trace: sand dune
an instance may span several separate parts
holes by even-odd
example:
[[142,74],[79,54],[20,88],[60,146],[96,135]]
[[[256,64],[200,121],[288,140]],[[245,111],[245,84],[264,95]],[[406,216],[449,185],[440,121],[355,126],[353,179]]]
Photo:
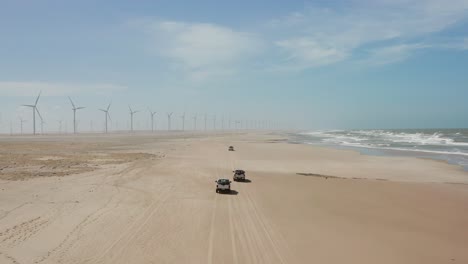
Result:
[[[418,159],[362,156],[354,152],[288,144],[278,135],[247,134],[237,135],[221,135],[173,136],[155,137],[148,135],[68,138],[64,139],[27,139],[28,145],[2,138],[0,185],[0,263],[468,263],[468,174],[457,167],[440,162]],[[249,181],[233,183],[231,194],[216,194],[214,180],[220,177],[231,177],[231,171],[236,168],[246,169]],[[227,152],[228,145],[236,146],[236,152]],[[27,177],[14,173],[28,171]],[[57,175],[58,170],[68,172]],[[73,171],[74,166],[83,170]]]

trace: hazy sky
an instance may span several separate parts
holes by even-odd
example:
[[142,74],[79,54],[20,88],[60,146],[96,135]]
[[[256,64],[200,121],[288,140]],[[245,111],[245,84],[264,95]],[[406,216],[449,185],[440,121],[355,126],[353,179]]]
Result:
[[[430,0],[266,1],[161,1],[66,1],[0,0],[0,131],[7,132],[11,119],[16,132],[19,127],[18,116],[26,118],[25,131],[31,130],[31,112],[20,104],[32,104],[40,89],[43,93],[39,106],[49,130],[57,130],[59,118],[67,122],[71,131],[72,111],[66,96],[72,96],[78,105],[88,107],[79,113],[80,130],[89,130],[91,119],[96,130],[102,130],[103,114],[97,110],[112,100],[111,114],[116,128],[125,129],[129,120],[128,103],[138,110],[152,109],[161,113],[176,111],[173,127],[180,126],[180,113],[186,111],[187,119],[195,114],[224,115],[233,119],[271,119],[291,127],[312,129],[335,128],[397,128],[468,127],[468,0]],[[148,125],[149,114],[145,112],[135,115],[136,127],[142,129]],[[166,117],[159,115],[157,124],[166,128]]]

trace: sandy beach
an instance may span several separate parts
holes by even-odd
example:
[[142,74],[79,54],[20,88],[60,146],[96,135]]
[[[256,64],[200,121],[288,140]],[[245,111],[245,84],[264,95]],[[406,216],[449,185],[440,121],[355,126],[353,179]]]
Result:
[[[382,157],[361,155],[353,151],[287,143],[284,135],[271,133],[177,134],[160,133],[155,135],[143,134],[17,137],[1,136],[0,141],[0,263],[204,263],[425,263],[468,263],[468,173],[457,166],[434,160],[405,157]],[[232,169],[244,169],[247,173],[247,182],[233,182],[231,194],[216,194],[214,181],[219,178],[232,178]],[[237,151],[227,152],[228,145],[234,145]]]

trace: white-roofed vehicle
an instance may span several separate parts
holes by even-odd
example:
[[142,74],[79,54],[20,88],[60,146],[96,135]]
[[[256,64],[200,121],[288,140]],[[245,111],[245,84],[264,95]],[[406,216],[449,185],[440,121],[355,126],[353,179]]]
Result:
[[228,179],[218,179],[218,180],[214,182],[216,182],[216,191],[217,193],[222,192],[231,192],[231,186],[230,188],[231,181]]
[[234,181],[245,181],[245,171],[243,170],[234,170],[233,173],[234,173],[233,178]]

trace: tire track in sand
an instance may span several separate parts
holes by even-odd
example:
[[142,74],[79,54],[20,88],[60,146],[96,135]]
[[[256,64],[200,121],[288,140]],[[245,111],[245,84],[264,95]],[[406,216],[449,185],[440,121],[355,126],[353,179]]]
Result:
[[[233,263],[238,264],[239,263],[239,259],[238,252],[236,245],[236,229],[233,222],[234,215],[232,201],[231,197],[227,197],[229,198],[228,203],[228,213],[229,225],[231,241],[231,246],[233,257]],[[229,165],[231,171],[235,169],[233,169],[232,161],[230,157],[230,152],[228,152],[227,155],[228,156],[225,160],[225,167],[229,169]]]
[[[170,196],[170,195],[175,188],[173,184],[169,186],[164,186],[160,189],[161,193],[155,200],[154,198],[152,202],[144,212],[142,216],[137,220],[133,221],[133,223],[123,231],[119,237],[108,247],[103,251],[101,255],[97,256],[92,262],[95,263],[99,263],[103,262],[104,258],[121,243],[125,243],[121,246],[122,250],[120,252],[124,251],[135,237],[142,231],[144,227],[155,214],[165,203]],[[110,257],[113,259],[119,255]],[[137,223],[139,225],[137,228]],[[109,263],[114,263],[113,261]]]
[[270,225],[265,224],[266,218],[260,213],[258,208],[248,192],[248,190],[245,194],[249,202],[249,206],[254,209],[253,210],[253,214],[256,224],[256,225],[260,227],[264,235],[273,249],[275,254],[277,258],[280,262],[282,264],[286,263],[279,249],[279,247],[276,241],[280,241],[276,235],[273,239],[273,237],[275,233]]
[[5,253],[0,251],[0,256],[2,256],[10,262],[10,263],[15,264],[20,264],[20,262],[19,262],[13,257]]
[[[245,241],[250,244],[247,248],[253,258],[255,264],[256,263],[262,260],[266,263],[272,263],[273,259],[277,259],[274,263],[280,263],[282,264],[287,263],[283,251],[289,252],[289,247],[283,242],[281,235],[276,232],[266,217],[262,214],[251,195],[247,187],[240,185],[242,192],[242,200],[246,202],[244,204],[238,203],[237,209],[241,215],[244,211],[245,218],[239,220],[245,224],[236,224],[235,227],[243,229],[238,231],[240,235],[244,235]],[[262,256],[258,256],[252,251],[252,247],[258,250],[273,251],[273,256],[266,256],[274,258],[265,260]],[[236,153],[230,153],[229,157],[229,161],[231,169],[234,170],[237,165],[238,161]],[[247,226],[251,230],[246,230]],[[280,248],[285,250],[281,251]],[[267,242],[267,246],[264,242]],[[287,257],[290,254],[286,254]]]
[[237,250],[235,242],[235,231],[232,218],[233,218],[233,212],[231,199],[229,199],[228,203],[229,209],[229,213],[228,217],[229,219],[230,233],[232,249],[233,259],[234,263],[237,264],[239,263],[238,258]]
[[[104,258],[107,255],[123,241],[125,242],[122,248],[125,248],[136,235],[136,234],[140,233],[143,228],[148,222],[164,203],[167,199],[172,188],[167,192],[162,199],[155,200],[144,213],[142,217],[138,221],[134,221],[108,248],[104,250],[102,254],[94,260],[94,263],[100,263]],[[135,225],[140,224],[137,229]],[[136,232],[131,232],[136,228]]]
[[[216,193],[214,200],[213,213],[212,211],[211,225],[209,237],[208,254],[208,263],[211,264],[213,263],[213,249],[214,245],[216,214],[218,206],[218,193]],[[235,242],[235,230],[234,225],[232,221],[232,204],[230,195],[225,197],[228,199],[228,217],[230,234],[232,255],[234,264],[239,264],[237,248]],[[228,161],[225,159],[223,160],[218,160],[217,166],[215,168],[216,173],[215,178],[218,179],[220,175],[220,170],[225,168],[222,163]]]
[[[57,256],[57,263],[62,263],[65,256],[73,247],[77,243],[83,235],[83,231],[90,225],[96,222],[107,213],[113,210],[118,204],[117,202],[113,208],[109,208],[110,203],[113,201],[116,195],[120,193],[119,187],[111,185],[117,190],[117,193],[113,193],[105,203],[101,206],[89,214],[81,221],[69,232],[68,232],[63,240],[54,248],[48,251],[47,254],[38,259],[33,262],[36,264],[41,263],[45,261],[51,257],[55,255]],[[96,190],[106,185],[107,185],[107,180],[115,176],[114,174],[107,176],[97,185]],[[130,171],[134,169],[134,166],[130,166],[117,173],[119,179],[121,179],[125,173]]]
[[[215,226],[216,214],[218,197],[218,193],[215,194],[215,195],[213,208],[211,220],[210,232],[209,237],[208,252],[207,257],[208,255],[208,264],[212,264],[213,262],[213,246],[214,242]],[[218,165],[214,168],[216,169],[216,173],[215,178],[219,175]]]

